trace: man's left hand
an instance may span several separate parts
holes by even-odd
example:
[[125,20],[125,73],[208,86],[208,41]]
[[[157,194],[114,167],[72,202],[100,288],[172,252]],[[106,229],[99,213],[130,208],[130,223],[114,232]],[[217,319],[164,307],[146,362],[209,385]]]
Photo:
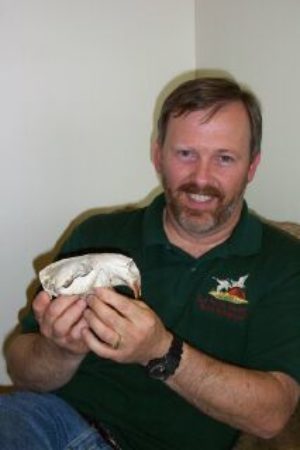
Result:
[[83,337],[89,349],[101,357],[111,359],[118,362],[147,364],[149,360],[163,356],[169,349],[172,339],[172,335],[165,327],[155,312],[145,303],[141,300],[134,300],[115,292],[111,289],[103,288],[97,288],[94,292],[87,297],[88,308],[84,311],[84,317],[89,327],[82,331]]

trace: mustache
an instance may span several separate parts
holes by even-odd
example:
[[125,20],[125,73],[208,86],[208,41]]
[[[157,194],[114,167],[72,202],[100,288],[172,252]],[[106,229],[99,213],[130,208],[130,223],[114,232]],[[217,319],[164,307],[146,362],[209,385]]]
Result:
[[195,183],[185,183],[178,188],[178,191],[186,193],[191,194],[205,195],[220,198],[218,199],[223,199],[224,196],[222,192],[214,186],[208,185],[201,187],[200,187]]

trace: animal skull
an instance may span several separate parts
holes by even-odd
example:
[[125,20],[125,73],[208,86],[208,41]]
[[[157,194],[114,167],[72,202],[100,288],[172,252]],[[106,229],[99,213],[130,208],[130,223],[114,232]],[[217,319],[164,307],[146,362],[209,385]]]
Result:
[[44,290],[50,295],[55,297],[61,295],[87,294],[95,287],[110,287],[120,285],[127,285],[133,290],[135,298],[140,297],[141,282],[139,270],[133,260],[121,254],[106,253],[100,254],[89,254],[60,260],[47,266],[39,272],[39,277]]

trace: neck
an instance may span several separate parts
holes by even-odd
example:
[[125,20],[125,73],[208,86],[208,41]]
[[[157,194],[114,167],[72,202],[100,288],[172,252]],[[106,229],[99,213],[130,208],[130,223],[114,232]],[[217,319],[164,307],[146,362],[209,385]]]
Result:
[[194,234],[188,232],[181,227],[173,217],[167,207],[164,211],[163,224],[164,222],[164,229],[168,239],[171,243],[197,259],[198,258],[213,248],[221,244],[229,238],[240,218],[242,204],[232,215],[228,221],[217,229],[213,230],[213,231]]

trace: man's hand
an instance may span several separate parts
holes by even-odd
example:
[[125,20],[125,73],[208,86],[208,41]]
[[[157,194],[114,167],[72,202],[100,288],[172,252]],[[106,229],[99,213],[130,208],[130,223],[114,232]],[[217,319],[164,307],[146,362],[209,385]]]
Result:
[[169,348],[172,338],[171,333],[167,331],[160,319],[142,300],[133,300],[121,295],[110,289],[102,288],[96,288],[94,293],[87,297],[88,308],[84,312],[84,317],[89,328],[83,328],[81,332],[88,347],[99,356],[120,362],[131,363],[139,363],[145,366],[151,359],[163,356]]
[[89,350],[82,337],[82,330],[88,326],[83,316],[83,313],[87,306],[85,299],[75,296],[61,296],[51,300],[48,294],[43,291],[36,296],[33,302],[33,310],[40,327],[40,333],[50,341],[51,341],[61,348],[75,354],[81,355],[87,353]]
[[33,310],[40,327],[40,333],[30,333],[20,334],[13,339],[7,350],[7,362],[10,375],[16,385],[23,388],[39,391],[47,391],[59,388],[70,380],[89,351],[89,349],[82,336],[82,331],[87,325],[83,313],[87,306],[85,300],[77,296],[61,297],[51,300],[48,294],[44,292],[40,292],[33,301]]

